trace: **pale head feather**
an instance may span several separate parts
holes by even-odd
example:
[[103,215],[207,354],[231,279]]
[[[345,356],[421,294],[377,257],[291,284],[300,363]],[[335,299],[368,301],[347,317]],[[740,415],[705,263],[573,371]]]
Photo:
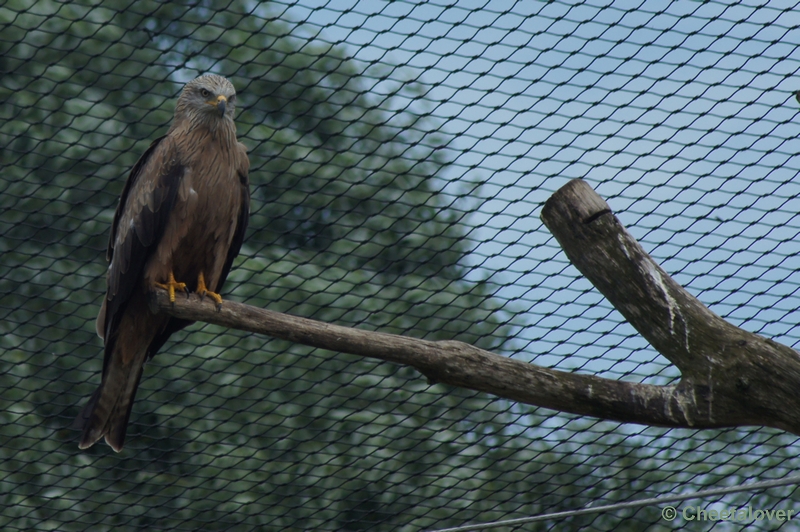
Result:
[[236,101],[236,90],[229,80],[219,75],[207,74],[194,79],[186,84],[178,99],[175,112],[175,119],[184,117],[191,118],[218,119],[222,118],[219,113],[215,104],[220,96],[224,97],[227,103],[224,118],[233,119]]
[[[222,131],[224,137],[232,137],[235,142],[235,127],[233,121],[236,102],[236,92],[232,83],[224,77],[213,74],[208,74],[199,77],[187,83],[181,93],[176,104],[174,120],[171,130],[180,129],[186,131],[190,131],[196,128],[206,128],[216,136],[218,131]],[[221,96],[225,101],[225,108],[224,115],[220,114],[218,105]]]

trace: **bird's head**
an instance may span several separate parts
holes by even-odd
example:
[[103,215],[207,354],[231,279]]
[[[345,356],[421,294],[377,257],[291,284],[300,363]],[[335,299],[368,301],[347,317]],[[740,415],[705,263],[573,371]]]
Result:
[[236,92],[231,82],[222,76],[208,74],[197,78],[186,84],[178,100],[176,107],[176,118],[185,116],[195,123],[200,122],[210,126],[221,120],[228,118],[232,120],[235,108],[236,98]]

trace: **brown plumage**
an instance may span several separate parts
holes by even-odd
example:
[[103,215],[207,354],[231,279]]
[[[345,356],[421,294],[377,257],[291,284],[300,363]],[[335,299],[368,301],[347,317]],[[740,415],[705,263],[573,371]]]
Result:
[[192,322],[150,313],[146,294],[156,286],[204,293],[221,303],[218,295],[242,243],[249,214],[249,162],[244,145],[237,141],[234,121],[235,89],[227,79],[214,75],[206,75],[189,82],[179,97],[171,127],[165,136],[154,141],[133,168],[124,189],[113,221],[107,255],[110,262],[107,278],[107,291],[97,319],[97,333],[106,341],[101,384],[76,420],[76,426],[83,430],[79,448],[86,449],[102,438],[118,453],[122,448],[133,401],[145,361],[151,358],[173,333]]

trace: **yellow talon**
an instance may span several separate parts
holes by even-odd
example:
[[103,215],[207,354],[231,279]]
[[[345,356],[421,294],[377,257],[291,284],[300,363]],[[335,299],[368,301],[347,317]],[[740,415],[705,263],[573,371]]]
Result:
[[202,271],[198,276],[198,281],[196,293],[200,295],[201,299],[207,295],[217,303],[217,307],[219,308],[223,300],[221,296],[217,293],[211,291],[207,289]]
[[164,284],[160,283],[154,283],[155,286],[164,289],[168,291],[169,295],[169,299],[171,303],[175,303],[175,290],[181,290],[187,292],[188,296],[187,284],[180,282],[176,282],[176,281],[172,272],[170,272],[168,282]]

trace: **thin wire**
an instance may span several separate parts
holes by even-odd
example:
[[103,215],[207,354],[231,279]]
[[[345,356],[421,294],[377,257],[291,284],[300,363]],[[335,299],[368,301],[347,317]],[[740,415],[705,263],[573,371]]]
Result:
[[697,498],[734,493],[753,490],[760,490],[794,484],[800,484],[800,475],[794,475],[783,479],[758,482],[742,485],[723,488],[717,488],[686,494],[661,496],[600,506],[540,515],[523,518],[499,521],[484,524],[470,525],[444,529],[439,529],[431,532],[465,532],[507,526],[515,526],[540,521],[561,519],[574,516],[605,512],[622,509],[633,508],[680,501]]

